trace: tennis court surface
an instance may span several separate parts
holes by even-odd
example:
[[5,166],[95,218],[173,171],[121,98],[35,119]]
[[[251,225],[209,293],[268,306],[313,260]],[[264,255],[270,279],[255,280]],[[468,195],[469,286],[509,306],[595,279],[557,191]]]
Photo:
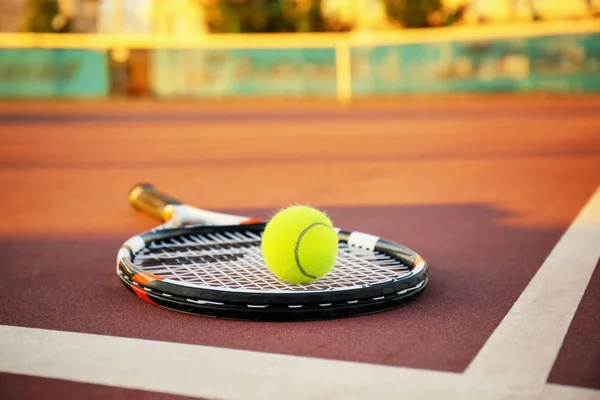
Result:
[[[98,102],[14,102],[0,104],[0,185],[2,277],[0,285],[0,397],[4,399],[104,398],[151,399],[200,398],[213,399],[600,399],[600,96],[467,96],[374,101],[345,108],[326,102],[235,103],[126,101]],[[326,321],[276,323],[221,320],[179,313],[147,304],[124,289],[115,272],[116,253],[123,241],[157,223],[129,207],[128,190],[138,182],[149,182],[191,204],[205,209],[266,218],[279,208],[295,203],[311,204],[327,211],[335,224],[390,238],[419,252],[430,265],[430,283],[424,295],[407,306],[373,315]]]

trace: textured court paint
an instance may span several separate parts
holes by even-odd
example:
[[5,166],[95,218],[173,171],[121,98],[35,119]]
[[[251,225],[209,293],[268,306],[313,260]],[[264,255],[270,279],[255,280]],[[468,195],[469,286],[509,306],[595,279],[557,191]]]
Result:
[[[33,112],[27,108],[19,108],[8,103],[4,108],[0,103],[0,124],[19,124],[36,125],[50,123],[125,123],[160,122],[164,123],[185,122],[230,124],[258,122],[275,124],[289,122],[323,122],[340,120],[360,122],[371,121],[371,122],[402,119],[404,121],[425,121],[430,119],[433,112],[436,117],[451,121],[469,120],[474,121],[495,118],[508,118],[522,120],[547,117],[558,118],[571,118],[575,114],[581,117],[597,117],[600,106],[587,102],[574,109],[572,105],[577,105],[577,101],[557,107],[561,102],[555,102],[555,108],[550,116],[545,108],[515,106],[515,104],[498,104],[498,108],[476,105],[467,108],[448,103],[441,109],[437,109],[435,99],[430,100],[431,108],[419,107],[419,102],[425,100],[413,99],[417,104],[399,104],[400,107],[394,108],[384,103],[382,108],[361,105],[343,110],[336,109],[327,104],[317,108],[303,106],[300,110],[278,105],[271,105],[258,109],[240,107],[224,110],[212,104],[191,110],[181,109],[169,110],[169,103],[159,110],[148,110],[133,103],[131,112],[126,113],[101,107],[97,110],[89,109],[83,105],[77,105],[81,110],[76,113],[50,111],[38,103],[39,110]],[[267,107],[275,108],[276,111],[264,111]]]
[[464,373],[471,378],[496,382],[514,391],[541,390],[546,381],[558,354],[571,322],[600,257],[600,186],[595,193],[560,240],[516,302]]
[[[8,312],[0,315],[0,324],[5,324],[161,340],[325,358],[461,372],[505,314],[559,237],[562,231],[551,229],[520,229],[499,224],[503,214],[492,208],[473,205],[438,206],[328,208],[333,218],[344,226],[354,226],[358,229],[371,229],[420,250],[432,269],[432,279],[426,293],[410,306],[375,315],[316,323],[258,323],[207,319],[162,309],[143,302],[122,287],[112,267],[114,253],[127,233],[108,238],[38,237],[0,239],[0,249],[4,250],[4,290],[0,292],[0,302]],[[32,264],[27,260],[33,245],[37,256],[43,262]],[[33,279],[44,281],[45,288],[42,292],[35,286],[25,284]],[[495,255],[493,265],[488,259],[500,246],[505,252]],[[76,283],[87,285],[85,291],[70,289]],[[453,233],[452,238],[436,232],[443,228]],[[132,218],[132,231],[144,217]],[[567,203],[570,209],[578,208],[579,202]],[[87,251],[73,252],[74,246]],[[261,214],[267,214],[267,210],[254,210]],[[158,320],[161,328],[152,328]],[[466,252],[471,256],[468,260],[463,259]],[[238,213],[252,210],[231,210]],[[480,329],[471,329],[475,323]]]
[[[0,131],[1,153],[0,186],[8,189],[0,199],[1,208],[10,210],[0,222],[0,232],[4,271],[1,323],[265,351],[386,364],[461,371],[499,322],[600,180],[598,122],[595,97],[542,99],[489,98],[412,100],[357,107],[350,121],[342,116],[293,124],[258,119],[223,124],[192,119],[179,121],[176,114],[197,110],[197,103],[128,103],[126,110],[121,104],[95,103],[0,105],[3,112],[48,113],[99,112],[118,114],[134,110],[171,116],[165,123],[83,123],[13,124]],[[132,183],[146,178],[150,170],[157,185],[205,207],[249,215],[270,213],[270,207],[293,201],[299,195],[317,204],[334,205],[336,219],[368,232],[384,233],[421,251],[436,270],[435,283],[423,301],[397,312],[321,324],[240,324],[169,313],[140,301],[114,279],[114,256],[123,239],[154,225],[154,220],[133,212],[124,198]],[[266,116],[265,105],[230,105],[202,104],[203,112],[257,111]],[[382,107],[399,117],[365,118],[363,110]],[[280,103],[267,106],[272,114],[299,106]],[[338,108],[315,104],[301,106],[310,113]],[[71,291],[73,282],[89,282],[85,290]],[[391,347],[400,337],[411,344],[410,348]],[[42,292],[29,284],[33,278],[46,284]],[[34,245],[37,266],[27,262]],[[184,182],[190,175],[199,183],[191,186]],[[420,113],[418,118],[403,118],[413,110]],[[152,329],[152,321],[160,321],[161,330]],[[283,153],[281,158],[272,158],[273,149]],[[16,163],[23,163],[28,168],[10,169]],[[600,355],[597,350],[589,349],[589,358]],[[116,160],[129,157],[126,164]],[[78,246],[87,252],[74,252]]]
[[600,320],[597,316],[600,309],[600,259],[595,268],[594,272],[564,341],[559,354],[548,379],[549,382],[566,385],[573,385],[600,389],[600,357],[597,350],[600,346]]
[[[573,294],[582,293],[598,259],[597,239],[600,229],[600,190],[598,190],[552,251],[532,281],[483,350],[483,358],[477,358],[464,374],[457,374],[363,364],[162,342],[7,326],[0,326],[0,351],[3,355],[0,365],[0,371],[119,387],[193,396],[258,399],[281,398],[298,399],[316,396],[354,398],[371,397],[396,399],[398,387],[402,387],[402,397],[408,399],[441,397],[469,399],[534,399],[555,397],[581,399],[599,396],[600,392],[554,386],[548,389],[544,381],[532,381],[546,365],[542,363],[534,364],[530,357],[526,369],[518,362],[514,365],[522,377],[515,378],[510,369],[492,367],[508,365],[496,360],[509,360],[502,355],[513,350],[510,361],[518,361],[518,353],[533,348],[528,356],[542,356],[529,340],[513,340],[520,337],[518,329],[524,330],[527,334],[541,337],[554,327],[547,326],[548,321],[560,326],[570,322],[580,295],[572,295],[563,306],[554,303],[552,309],[543,309],[547,303],[560,301],[550,297],[563,286],[559,267],[576,257],[581,272],[573,274],[568,286]],[[552,364],[567,326],[556,334],[547,335],[542,345],[551,359],[540,357]],[[516,347],[497,346],[506,337]],[[129,363],[131,354],[136,354],[136,364]],[[161,362],[155,363],[155,353],[161,354]],[[550,315],[552,319],[539,318],[540,313]],[[518,325],[510,322],[515,319],[522,319]],[[506,326],[519,328],[511,332]],[[178,368],[176,373],[171,366],[176,364]],[[561,311],[554,314],[554,306]],[[514,311],[523,307],[523,313]]]
[[[138,400],[191,400],[192,397],[187,397],[162,393],[139,390],[133,390],[120,388],[112,386],[95,385],[58,379],[53,379],[31,376],[0,373],[0,395],[5,400],[27,399],[30,400],[60,400],[78,398],[76,399],[95,400],[117,399]],[[202,398],[194,397],[192,398],[197,400]]]
[[[600,123],[600,103],[595,97],[516,101],[480,99],[469,102],[459,98],[452,101],[422,100],[385,104],[380,107],[393,115],[395,110],[417,110],[428,117],[416,121],[406,120],[402,115],[381,121],[359,119],[373,106],[356,107],[352,122],[340,117],[331,121],[308,121],[301,123],[238,122],[229,124],[171,121],[164,123],[49,123],[43,127],[17,123],[0,130],[0,171],[5,172],[3,183],[19,189],[0,200],[4,208],[14,210],[3,217],[6,224],[0,224],[0,235],[42,231],[46,234],[79,234],[82,230],[102,235],[116,231],[136,233],[128,228],[142,219],[133,213],[119,195],[152,170],[154,182],[208,208],[264,207],[276,207],[301,198],[329,205],[375,205],[449,203],[498,203],[521,217],[544,225],[563,224],[568,220],[560,207],[538,207],[535,202],[567,187],[559,196],[579,197],[589,181],[600,179],[600,140],[597,134]],[[188,110],[189,105],[133,103],[127,105],[134,111],[172,115]],[[62,201],[73,198],[82,199],[75,206],[78,215],[65,224],[65,216],[58,212],[48,215],[42,212],[46,206],[58,210]],[[29,179],[52,182],[41,186],[36,197],[23,192]],[[21,104],[19,109],[29,114],[49,109],[47,104]],[[181,185],[181,179],[192,175],[197,183],[212,182],[206,190],[199,190],[197,185]],[[83,205],[103,196],[109,201],[96,205],[95,218]],[[117,115],[121,106],[101,103],[93,107]],[[75,112],[95,110],[91,105],[78,103],[71,106]],[[201,105],[205,112],[223,112],[223,105]],[[257,106],[232,106],[233,111],[242,109],[266,113]],[[289,109],[290,105],[270,105],[274,110]],[[8,113],[17,111],[15,106],[1,105]],[[66,113],[65,105],[58,104],[56,114]],[[580,111],[587,108],[599,109],[594,115]],[[296,184],[292,189],[284,177],[292,178]],[[245,192],[249,198],[242,200],[235,192]],[[523,108],[515,116],[513,111],[517,103]],[[32,214],[32,218],[23,218],[19,210]],[[486,121],[475,118],[483,112],[487,113]],[[312,113],[316,106],[305,106]]]

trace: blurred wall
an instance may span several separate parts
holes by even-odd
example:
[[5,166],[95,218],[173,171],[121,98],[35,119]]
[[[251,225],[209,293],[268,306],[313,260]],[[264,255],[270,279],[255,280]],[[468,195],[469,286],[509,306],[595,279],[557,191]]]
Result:
[[0,32],[16,32],[20,30],[25,13],[25,0],[0,0]]
[[394,28],[397,25],[388,20],[382,0],[357,0],[350,2],[346,0],[323,0],[321,7],[322,12],[325,18],[331,20],[338,20],[343,23],[354,27],[354,30],[378,30]]
[[471,0],[471,5],[478,16],[488,22],[502,22],[518,20],[524,20],[541,19],[548,20],[586,18],[589,14],[588,0]]
[[208,31],[206,22],[204,4],[208,0],[102,0],[100,8],[99,21],[99,32],[106,32],[174,34],[206,33]]
[[[98,12],[102,0],[44,0],[50,3],[54,3],[58,5],[59,15],[55,16],[55,21],[57,26],[63,25],[70,21],[69,31],[73,32],[90,33],[97,32]],[[24,30],[23,25],[28,9],[28,0],[0,0],[0,32],[20,32]]]
[[65,18],[71,21],[71,32],[88,33],[97,33],[98,23],[99,8],[101,0],[57,0],[59,6],[60,14]]
[[151,17],[152,25],[152,32],[162,34],[202,34],[208,32],[205,13],[204,2],[199,0],[172,0],[168,1],[154,1],[152,5]]
[[[105,32],[177,34],[201,34],[209,32],[206,15],[206,6],[217,4],[219,0],[44,0],[50,2],[58,2],[61,15],[57,22],[66,19],[70,22],[69,30],[76,32]],[[441,0],[444,8],[442,15],[432,16],[442,23],[452,20],[453,24],[505,23],[505,22],[567,19],[574,20],[590,16],[593,12],[600,13],[600,0]],[[388,19],[385,10],[384,2],[389,0],[321,0],[321,10],[326,19],[340,25],[353,26],[355,30],[381,30],[398,28],[398,24]],[[0,31],[15,32],[20,30],[29,0],[0,0]],[[301,5],[306,4],[306,0],[281,0],[290,2],[298,1]],[[242,1],[261,1],[259,0],[238,0]],[[459,10],[461,15],[453,15]]]
[[[600,0],[442,0],[443,10],[443,15],[436,16],[440,21],[448,21],[458,17],[454,23],[465,24],[494,23],[504,23],[541,20],[567,20],[585,18],[589,17],[595,8],[600,13]],[[337,18],[341,20],[351,22],[357,30],[367,30],[392,29],[399,27],[393,21],[389,21],[385,12],[384,2],[389,0],[323,0],[323,12],[327,18]]]
[[105,33],[149,33],[151,25],[150,22],[151,9],[153,0],[100,0],[98,15],[98,32]]
[[534,11],[539,17],[546,20],[583,18],[587,16],[589,11],[588,0],[531,0]]

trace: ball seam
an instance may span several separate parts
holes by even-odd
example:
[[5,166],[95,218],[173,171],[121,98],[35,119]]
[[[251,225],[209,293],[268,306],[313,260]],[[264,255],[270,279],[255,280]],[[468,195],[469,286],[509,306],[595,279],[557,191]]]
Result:
[[304,270],[300,263],[299,254],[299,247],[302,239],[305,234],[313,227],[318,225],[322,225],[326,227],[331,227],[325,223],[319,222],[315,222],[306,227],[300,234],[294,250],[296,264],[301,274],[309,278],[317,279],[317,277],[309,274]]

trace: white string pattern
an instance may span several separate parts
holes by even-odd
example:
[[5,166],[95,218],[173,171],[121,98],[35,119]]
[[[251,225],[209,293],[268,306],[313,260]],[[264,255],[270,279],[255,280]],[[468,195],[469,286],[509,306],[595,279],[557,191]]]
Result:
[[409,267],[387,255],[350,246],[341,241],[336,263],[328,275],[310,284],[300,285],[291,285],[279,280],[269,271],[264,262],[261,250],[261,236],[253,232],[227,232],[191,235],[154,242],[134,257],[133,261],[140,269],[163,278],[199,288],[260,291],[290,291],[337,290],[366,286],[389,281],[409,274]]

